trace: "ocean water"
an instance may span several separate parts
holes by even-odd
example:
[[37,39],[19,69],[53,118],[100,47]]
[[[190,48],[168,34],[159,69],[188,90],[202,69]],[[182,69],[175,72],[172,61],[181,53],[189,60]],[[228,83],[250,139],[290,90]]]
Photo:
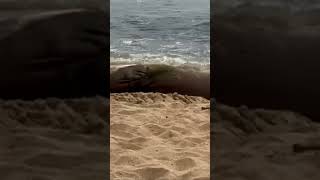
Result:
[[111,62],[115,63],[123,61],[137,63],[157,63],[178,64],[191,63],[210,64],[210,0],[111,0],[110,5],[110,12],[111,16],[110,21],[110,40]]

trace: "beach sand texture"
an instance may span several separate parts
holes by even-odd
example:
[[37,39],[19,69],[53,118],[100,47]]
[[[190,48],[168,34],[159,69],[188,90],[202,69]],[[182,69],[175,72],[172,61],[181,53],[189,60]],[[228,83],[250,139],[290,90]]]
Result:
[[0,179],[5,180],[25,180],[29,179],[38,180],[83,180],[94,179],[92,180],[108,179],[108,172],[106,172],[108,164],[107,157],[109,153],[107,143],[106,136],[108,132],[107,117],[107,108],[108,102],[106,98],[89,98],[68,100],[56,99],[52,99],[29,101],[0,101]]
[[198,180],[209,180],[210,166],[210,119],[209,100],[199,97],[185,96],[177,94],[145,93],[123,93],[119,94],[111,94],[110,119],[110,141],[111,147],[110,151],[111,159],[110,164],[112,180]]
[[315,180],[320,179],[320,124],[309,119],[299,114],[288,111],[277,111],[258,109],[249,109],[244,106],[236,108],[220,104],[215,106],[211,104],[213,111],[211,115],[213,119],[211,128],[212,148],[211,175],[213,179],[222,180],[252,180],[256,179],[263,180],[279,179],[286,180],[298,180],[302,179]]
[[[319,179],[320,157],[320,124],[296,113],[288,111],[277,111],[258,109],[249,109],[244,106],[237,108],[219,104],[211,104],[212,112],[211,134],[209,136],[210,124],[209,100],[198,97],[183,96],[176,94],[144,93],[123,93],[111,95],[111,155],[111,180],[155,180],[159,179],[176,180],[208,180],[210,166],[212,178],[222,180],[241,180],[254,179],[267,180],[272,179],[295,180],[306,179],[315,180]],[[109,153],[106,138],[108,132],[107,117],[108,99],[96,97],[70,100],[65,100],[50,98],[45,100],[25,101],[0,101],[0,177],[5,180],[36,179],[50,180],[59,179],[63,180],[88,179],[107,179],[109,175],[106,171],[108,164],[107,157]],[[214,161],[209,162],[209,141],[211,135],[212,140],[211,148]]]

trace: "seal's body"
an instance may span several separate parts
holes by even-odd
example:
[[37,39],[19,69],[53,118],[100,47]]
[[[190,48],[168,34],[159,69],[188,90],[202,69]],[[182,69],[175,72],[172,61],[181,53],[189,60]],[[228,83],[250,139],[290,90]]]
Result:
[[135,65],[121,68],[114,72],[110,76],[110,91],[115,93],[126,92],[149,92],[172,93],[178,93],[184,95],[196,96],[200,96],[205,98],[210,99],[210,73],[197,70],[193,70],[183,67],[177,67],[161,64],[151,64],[147,65]]

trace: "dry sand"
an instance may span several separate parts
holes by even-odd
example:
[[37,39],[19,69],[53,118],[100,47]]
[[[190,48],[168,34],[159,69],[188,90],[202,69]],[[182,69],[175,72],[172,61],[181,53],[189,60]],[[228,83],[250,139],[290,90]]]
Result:
[[213,162],[211,162],[212,168],[211,170],[212,178],[218,180],[270,180],[274,179],[291,180],[316,180],[320,179],[320,123],[316,123],[305,117],[295,113],[287,111],[275,111],[258,109],[256,110],[250,110],[244,106],[237,108],[227,106],[219,104],[216,106],[212,105],[214,110],[211,115],[213,121],[211,130]]
[[[6,101],[0,101],[0,176],[2,180],[22,180],[26,179],[41,180],[65,180],[109,179],[107,170],[108,164],[107,157],[109,152],[106,138],[108,131],[108,114],[107,110],[109,101],[104,98],[99,97],[68,100],[50,98],[45,100],[25,101],[16,100]],[[209,101],[199,97],[188,97],[175,94],[167,95],[156,93],[111,94],[111,180],[155,180],[159,179],[204,180],[209,179],[209,156],[210,122]]]
[[106,171],[108,164],[107,157],[109,152],[108,151],[106,136],[108,132],[107,115],[108,102],[106,98],[95,98],[69,100],[53,99],[30,101],[0,101],[0,180],[83,180],[94,179],[99,180],[108,178],[108,174]]
[[[41,180],[71,180],[108,179],[107,165],[108,148],[106,138],[108,132],[107,119],[108,99],[98,97],[94,98],[69,100],[53,99],[30,101],[0,101],[0,177],[4,180],[22,180],[26,179]],[[209,137],[210,124],[209,119],[209,101],[199,97],[182,96],[177,94],[141,93],[111,94],[111,180],[176,180],[209,180]],[[320,124],[312,121],[305,117],[289,111],[254,110],[243,107],[236,108],[218,104],[217,106],[211,105],[214,110],[211,116],[213,120],[211,131],[213,160],[211,164],[212,179],[223,180],[269,180],[273,179],[294,180],[306,179],[311,180],[318,180],[320,176]]]
[[210,162],[210,119],[209,100],[199,97],[184,96],[176,94],[144,93],[124,93],[120,94],[111,94],[110,119],[111,119],[110,126],[111,133],[110,138],[111,147],[110,151],[111,159],[111,180],[209,180]]

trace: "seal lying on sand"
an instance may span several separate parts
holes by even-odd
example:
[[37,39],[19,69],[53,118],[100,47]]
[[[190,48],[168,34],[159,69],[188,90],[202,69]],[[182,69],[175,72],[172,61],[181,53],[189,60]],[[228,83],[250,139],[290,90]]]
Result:
[[62,98],[77,97],[100,95],[107,96],[108,85],[107,74],[109,68],[107,59],[109,31],[107,24],[107,14],[103,12],[80,9],[69,9],[71,10],[52,11],[19,17],[0,21],[0,28],[2,32],[0,39],[0,98],[14,98],[27,99],[51,97],[58,97]]
[[308,29],[301,26],[294,26],[294,19],[290,19],[290,24],[286,21],[276,23],[264,17],[264,20],[254,16],[237,16],[231,17],[226,14],[215,14],[212,31],[214,38],[213,86],[213,96],[219,102],[235,106],[246,105],[250,108],[263,108],[285,110],[291,110],[302,113],[315,120],[320,121],[320,112],[318,108],[320,97],[320,87],[318,83],[320,80],[320,64],[318,60],[320,56],[320,51],[316,48],[320,46],[320,33],[308,33]]
[[193,70],[192,68],[180,67],[176,67],[165,65],[153,64],[155,65],[135,65],[121,68],[115,71],[110,74],[110,89],[111,93],[130,92],[151,92],[172,93],[176,92],[183,95],[200,96],[210,99],[210,73],[202,72],[198,70]]

